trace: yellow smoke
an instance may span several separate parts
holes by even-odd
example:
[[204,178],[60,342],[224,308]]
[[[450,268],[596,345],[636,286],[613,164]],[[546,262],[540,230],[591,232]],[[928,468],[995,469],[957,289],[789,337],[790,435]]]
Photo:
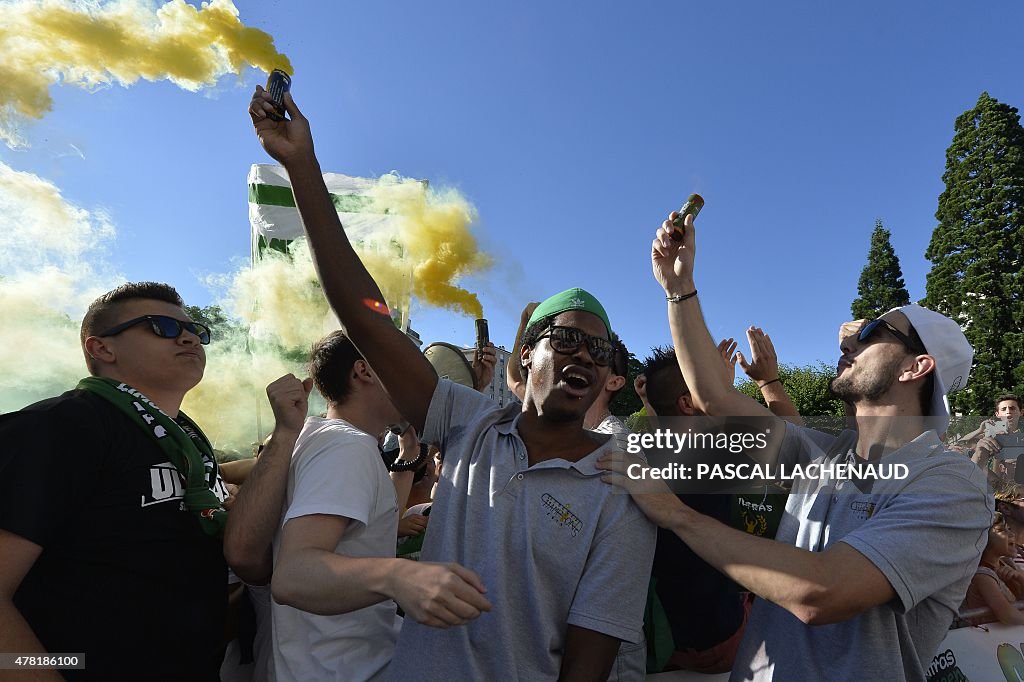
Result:
[[128,86],[142,79],[153,81],[166,79],[189,91],[213,84],[222,75],[240,72],[246,64],[268,71],[276,67],[292,72],[290,61],[275,49],[271,35],[243,25],[232,0],[213,0],[198,8],[179,0],[173,0],[156,8],[141,0],[123,0],[102,4],[56,0],[16,0],[0,3],[0,50],[4,55],[4,85],[0,90],[0,138],[12,146],[26,143],[18,131],[20,120],[40,118],[53,107],[48,87],[59,82],[89,89],[115,82]]
[[379,252],[360,255],[382,288],[408,292],[429,305],[458,311],[473,317],[482,317],[482,308],[477,295],[454,283],[460,278],[483,271],[492,265],[491,257],[481,251],[470,228],[477,218],[475,208],[456,191],[451,189],[440,191],[426,189],[419,183],[389,181],[390,176],[384,176],[371,194],[376,205],[394,214],[398,222],[398,234],[393,237],[402,249],[397,258],[384,261]]
[[114,236],[114,228],[103,212],[88,210],[69,204],[53,184],[31,173],[19,172],[0,162],[0,317],[4,346],[0,356],[0,412],[13,411],[38,400],[69,390],[86,371],[78,336],[81,316],[91,299],[114,285],[118,278],[104,267],[104,247]]

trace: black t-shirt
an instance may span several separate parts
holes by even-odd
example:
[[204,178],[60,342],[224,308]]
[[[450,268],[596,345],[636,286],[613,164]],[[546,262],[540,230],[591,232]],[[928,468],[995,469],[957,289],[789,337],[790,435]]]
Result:
[[0,527],[42,546],[43,551],[15,594],[15,604],[49,653],[85,653],[86,671],[61,671],[68,679],[119,680],[217,680],[223,641],[227,577],[221,540],[205,535],[193,513],[182,509],[183,480],[153,439],[104,398],[77,389],[0,418]]
[[[657,581],[656,591],[670,623],[676,648],[680,650],[693,649],[700,651],[708,649],[730,638],[742,626],[744,611],[743,602],[736,583],[703,560],[672,532],[659,527],[652,574]],[[725,523],[730,523],[731,497],[723,494],[679,495],[680,500],[695,510]]]

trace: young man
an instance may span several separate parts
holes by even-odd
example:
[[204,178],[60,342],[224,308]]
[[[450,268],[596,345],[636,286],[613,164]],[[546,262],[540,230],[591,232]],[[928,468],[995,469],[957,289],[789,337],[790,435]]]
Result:
[[406,619],[387,679],[520,679],[607,680],[621,640],[638,642],[655,530],[627,497],[602,489],[596,458],[614,447],[610,438],[583,430],[583,416],[604,386],[612,353],[610,326],[601,304],[583,290],[569,290],[540,306],[520,358],[529,378],[521,414],[514,405],[502,409],[476,391],[438,379],[429,363],[392,323],[379,289],[348,242],[323,182],[307,121],[286,95],[289,120],[275,121],[266,116],[272,104],[260,88],[248,108],[263,148],[287,168],[326,297],[401,413],[427,441],[438,445],[446,457],[421,559],[457,561],[480,574],[493,610],[475,619],[481,610],[456,608],[468,625],[444,630],[424,627],[419,618]]
[[[176,290],[163,283],[128,283],[103,295],[90,305],[81,326],[81,342],[90,375],[75,389],[0,418],[0,432],[5,452],[0,479],[0,651],[31,653],[85,653],[85,670],[61,670],[66,679],[125,680],[218,680],[228,583],[221,542],[225,489],[206,438],[179,409],[185,394],[203,378],[210,330],[188,319]],[[39,671],[39,679],[62,679],[56,672]]]
[[[327,418],[308,417],[297,440],[289,472],[285,512],[274,545],[276,560],[271,587],[276,679],[280,682],[333,679],[356,682],[379,679],[392,656],[400,622],[396,614],[396,600],[410,616],[441,626],[464,622],[461,617],[447,620],[442,615],[450,611],[488,609],[472,573],[458,566],[412,562],[394,558],[399,513],[395,487],[379,454],[376,435],[401,419],[370,367],[343,332],[335,332],[315,344],[310,365],[311,379],[328,402]],[[433,615],[431,609],[441,610],[442,616]]]
[[[993,509],[983,472],[963,457],[946,451],[937,434],[945,431],[949,419],[945,394],[965,383],[974,353],[956,323],[941,315],[912,304],[890,312],[844,338],[833,392],[855,408],[857,431],[844,431],[838,438],[776,420],[765,448],[749,453],[763,463],[839,465],[887,464],[891,477],[828,475],[795,479],[775,541],[736,531],[685,506],[660,482],[627,478],[624,462],[604,462],[616,472],[608,481],[628,488],[652,519],[675,533],[701,557],[758,596],[732,671],[732,680],[846,679],[924,680],[926,671],[962,600],[985,543]],[[693,270],[695,238],[692,217],[687,216],[681,241],[673,240],[673,213],[658,232],[652,247],[653,270],[667,297],[669,320],[680,368],[698,409],[712,415],[769,415],[766,409],[724,382],[714,363],[716,351],[699,308]],[[895,463],[907,468],[893,476]]]
[[[616,351],[604,389],[588,410],[584,420],[584,427],[597,433],[618,434],[626,434],[630,432],[624,422],[610,412],[610,403],[626,384],[628,369],[628,351],[618,336],[614,332],[611,339]],[[508,362],[506,369],[506,382],[509,389],[521,402],[525,396],[526,386],[519,362]],[[512,353],[513,357],[521,352],[523,335],[532,314],[540,303],[532,302],[524,308]]]

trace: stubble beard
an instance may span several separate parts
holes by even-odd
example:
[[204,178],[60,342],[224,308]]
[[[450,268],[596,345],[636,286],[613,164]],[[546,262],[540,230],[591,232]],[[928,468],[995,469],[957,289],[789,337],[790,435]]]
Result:
[[882,366],[871,369],[863,370],[858,374],[853,372],[853,366],[849,367],[844,374],[838,376],[830,382],[829,389],[834,396],[846,403],[853,404],[860,402],[874,402],[880,399],[895,382],[899,374],[898,367],[903,358],[895,357]]

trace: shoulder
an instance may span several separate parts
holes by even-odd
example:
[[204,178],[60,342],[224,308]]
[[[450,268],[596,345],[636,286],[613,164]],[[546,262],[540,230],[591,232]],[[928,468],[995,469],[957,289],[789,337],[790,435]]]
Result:
[[325,453],[343,454],[378,453],[376,438],[343,420],[317,417],[308,417],[296,442],[293,458],[299,460]]
[[24,429],[35,429],[40,436],[63,434],[101,433],[116,423],[117,409],[103,398],[89,392],[75,389],[55,397],[32,404],[18,411],[0,416],[0,431],[7,433],[14,433]]

